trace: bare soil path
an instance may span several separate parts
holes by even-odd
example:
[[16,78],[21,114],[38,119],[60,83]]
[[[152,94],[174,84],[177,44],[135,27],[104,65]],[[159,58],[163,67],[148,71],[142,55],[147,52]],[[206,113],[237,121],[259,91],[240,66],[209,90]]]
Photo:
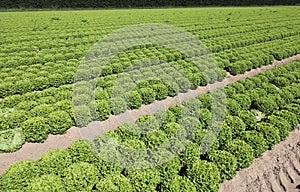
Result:
[[[84,138],[94,138],[95,135],[103,133],[106,130],[112,130],[116,129],[119,125],[125,122],[133,122],[141,116],[145,114],[152,114],[159,110],[164,109],[168,109],[172,104],[179,103],[188,98],[194,98],[198,96],[196,95],[207,93],[208,91],[223,87],[231,83],[250,77],[254,76],[262,72],[275,67],[300,59],[300,54],[296,55],[280,61],[274,61],[274,63],[260,68],[249,71],[244,74],[233,76],[227,74],[226,78],[221,82],[216,83],[207,85],[208,86],[199,87],[195,90],[190,90],[186,93],[181,93],[175,97],[169,97],[166,99],[161,101],[157,101],[149,105],[143,105],[140,109],[127,111],[119,116],[111,115],[107,120],[100,122],[93,122],[86,128],[81,128],[73,127],[68,130],[66,134],[62,135],[49,135],[47,139],[44,143],[25,143],[21,149],[15,152],[11,153],[0,153],[0,175],[12,164],[19,161],[27,159],[37,160],[42,154],[49,150],[57,148],[66,148],[71,145],[71,143],[79,139]],[[101,129],[98,129],[100,125]]]
[[262,157],[255,159],[254,163],[250,167],[237,172],[237,174],[232,180],[222,183],[219,192],[299,192],[300,190],[299,185],[300,187],[300,124],[297,129],[289,134],[289,137],[284,141],[276,145],[273,150],[268,151],[264,153]]

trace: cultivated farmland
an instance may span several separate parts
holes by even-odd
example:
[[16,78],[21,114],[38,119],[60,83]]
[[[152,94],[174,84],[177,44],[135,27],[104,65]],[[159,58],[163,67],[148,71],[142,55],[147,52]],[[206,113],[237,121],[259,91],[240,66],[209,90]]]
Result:
[[[33,160],[25,160],[11,165],[0,177],[0,190],[56,191],[217,191],[223,181],[232,179],[238,171],[248,167],[265,152],[287,138],[290,132],[297,128],[300,121],[300,62],[295,60],[300,59],[300,7],[222,8],[143,9],[129,10],[52,11],[20,12],[0,12],[0,96],[1,100],[0,131],[0,157],[11,152],[18,154],[18,150],[29,143],[44,143],[50,135],[64,135],[71,127],[84,130],[89,123],[96,121],[104,121],[112,117],[166,100],[171,97],[181,98],[185,96],[190,99],[183,99],[164,110],[152,111],[134,121],[120,122],[114,131],[107,131],[92,140],[78,140],[65,149],[55,149],[44,153],[41,157],[33,155]],[[209,93],[191,96],[190,91],[208,87]],[[240,76],[241,80],[227,84],[233,76]],[[106,66],[102,66],[98,63],[104,62],[103,55],[107,56]],[[247,73],[257,74],[243,79]],[[269,70],[261,72],[264,66],[269,66]],[[214,89],[213,85],[223,87],[225,89]],[[285,60],[281,66],[277,66],[280,60]]]

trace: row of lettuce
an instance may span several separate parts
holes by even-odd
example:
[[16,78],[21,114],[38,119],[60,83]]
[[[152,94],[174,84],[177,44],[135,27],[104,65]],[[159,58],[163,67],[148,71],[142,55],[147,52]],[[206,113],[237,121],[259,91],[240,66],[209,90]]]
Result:
[[[117,76],[113,74],[98,79],[96,83],[97,88],[94,95],[95,101],[89,99],[90,95],[84,91],[86,86],[78,90],[82,95],[74,93],[72,85],[65,85],[58,88],[50,88],[40,92],[31,92],[21,95],[15,95],[7,97],[1,102],[1,108],[5,110],[14,109],[6,114],[0,116],[0,128],[4,135],[12,135],[16,132],[25,136],[15,142],[10,142],[8,136],[7,142],[12,144],[2,145],[0,150],[5,152],[14,151],[21,147],[25,141],[32,142],[42,142],[46,140],[49,134],[62,134],[73,125],[84,126],[94,120],[105,120],[112,114],[116,115],[124,112],[129,109],[136,109],[140,108],[142,104],[149,104],[157,100],[162,100],[169,96],[174,97],[180,92],[185,92],[198,86],[217,81],[221,81],[225,75],[224,71],[220,70],[206,70],[209,79],[204,76],[196,67],[190,64],[190,60],[160,64],[158,59],[153,64],[139,69],[133,69],[127,73],[122,73]],[[282,75],[281,77],[275,78],[274,83],[291,83],[296,80],[289,76]],[[89,114],[81,121],[74,122],[74,117],[80,117],[81,114]],[[74,113],[72,106],[81,104],[85,104]],[[87,106],[96,107],[95,112],[90,110]],[[204,60],[210,64],[210,61]],[[178,65],[178,68],[173,67]]]
[[[200,95],[195,99],[189,99],[180,104],[173,105],[166,111],[160,111],[152,115],[141,116],[135,123],[126,123],[120,126],[114,131],[109,131],[91,141],[78,140],[66,149],[57,149],[49,151],[36,161],[26,160],[14,164],[0,176],[0,188],[4,190],[42,191],[46,190],[55,191],[167,191],[217,191],[221,182],[234,176],[237,171],[250,166],[254,159],[261,156],[266,150],[271,149],[279,142],[286,139],[290,131],[294,130],[300,121],[300,91],[299,76],[300,62],[295,62],[272,69],[254,77],[230,84],[225,89],[227,97],[225,101],[216,98],[222,98],[222,91],[217,95],[206,94]],[[132,151],[125,150],[117,145],[110,145],[108,138],[119,144],[135,151],[144,149],[146,154],[152,151],[153,156],[142,156],[142,161],[132,166],[121,166],[117,163],[122,157],[131,155]],[[225,118],[221,124],[212,123],[213,116],[212,109],[215,102],[226,107]],[[165,146],[163,151],[156,152],[157,146]],[[216,134],[216,125],[221,125],[220,133]],[[167,158],[176,155],[161,164],[161,158]],[[137,169],[131,168],[141,166],[147,167],[151,165],[146,169]],[[215,111],[218,117],[222,117],[222,111]],[[105,148],[105,144],[109,145],[109,153]],[[205,146],[209,146],[204,150]]]
[[[95,43],[99,37],[102,37],[123,26],[135,24],[139,22],[133,19],[125,21],[124,20],[116,21],[117,20],[110,21],[116,23],[113,25],[105,21],[102,23],[97,21],[96,17],[102,14],[100,12],[93,15],[94,22],[84,23],[85,27],[77,28],[83,24],[77,16],[74,17],[74,23],[68,23],[68,18],[62,18],[67,15],[62,14],[61,18],[57,17],[50,17],[46,14],[36,23],[21,23],[24,27],[20,29],[13,28],[14,26],[9,26],[10,23],[5,22],[7,18],[3,19],[3,25],[7,27],[1,30],[4,38],[0,41],[3,45],[0,49],[3,54],[0,61],[7,61],[8,56],[31,57],[35,55],[34,49],[39,48],[42,53],[47,54],[68,53],[68,49],[74,46],[77,47],[82,45]],[[215,43],[214,38],[228,36],[229,39],[231,35],[244,34],[268,30],[283,30],[290,29],[290,31],[297,31],[297,21],[299,20],[297,15],[293,15],[293,18],[287,18],[280,14],[275,16],[267,17],[268,13],[264,13],[266,17],[257,17],[256,15],[252,15],[251,19],[247,18],[245,19],[239,18],[233,21],[227,23],[219,18],[213,21],[200,20],[195,18],[199,12],[192,15],[184,11],[190,19],[189,22],[182,21],[183,18],[177,18],[173,16],[171,25],[185,28],[188,31],[199,36],[200,40],[211,39]],[[49,25],[49,27],[39,31],[32,32],[32,28],[42,24]],[[154,18],[144,17],[146,23],[150,22]],[[157,17],[157,23],[161,23],[162,18]],[[67,23],[67,26],[62,29],[61,26]],[[62,33],[54,33],[58,30],[62,30]],[[10,33],[10,36],[5,36],[6,33]],[[27,64],[31,64],[30,59]],[[21,17],[19,21],[23,21]],[[63,52],[55,52],[58,50]]]
[[[0,65],[1,70],[0,79],[0,98],[16,94],[22,94],[33,91],[40,91],[50,87],[57,87],[61,85],[73,83],[76,70],[80,60],[85,54],[90,46],[96,42],[97,37],[89,37],[89,34],[93,31],[87,30],[81,38],[69,39],[68,35],[64,38],[60,36],[57,40],[52,40],[43,43],[51,47],[31,48],[25,51],[19,50],[23,47],[32,46],[32,42],[22,46],[18,46],[14,49],[3,50]],[[281,25],[286,20],[281,19],[271,26],[258,19],[255,25],[256,31],[250,30],[251,25],[245,25],[245,30],[240,22],[236,21],[228,27],[220,24],[220,28],[216,28],[211,34],[218,34],[218,30],[228,31],[221,36],[214,37],[211,39],[204,39],[200,34],[200,41],[212,52],[216,55],[216,59],[221,67],[233,74],[240,74],[250,69],[256,68],[260,66],[272,63],[274,59],[282,59],[297,53],[299,53],[299,30],[297,24],[298,20],[290,20],[287,24]],[[136,59],[142,59],[145,55],[151,58],[153,56],[162,60],[167,60],[178,61],[183,59],[176,56],[176,52],[171,52],[164,56],[165,52],[160,49],[154,50],[142,50],[142,55],[140,48],[129,51],[129,53],[121,56],[119,59],[121,61],[109,67],[113,69],[107,69],[106,73],[117,73],[136,63]],[[203,31],[199,26],[187,25],[186,28],[191,30],[195,35]],[[155,38],[161,39],[165,42],[172,42],[174,38],[168,38],[168,34],[163,34]],[[196,48],[190,51],[195,55],[201,54],[201,50]],[[134,32],[128,36],[136,37],[144,32],[134,31]],[[229,33],[233,27],[238,28]],[[205,31],[205,34],[210,34],[210,31]],[[255,52],[249,50],[253,48]],[[102,77],[106,74],[100,74]],[[276,29],[280,26],[282,28]]]
[[[44,64],[36,64],[31,66],[21,65],[15,68],[6,68],[1,70],[0,93],[0,97],[4,97],[16,94],[22,94],[34,91],[38,91],[53,87],[58,87],[65,84],[70,84],[74,82],[75,74],[78,73],[77,68],[79,63],[77,59],[70,59],[65,60],[61,60],[54,62],[48,62]],[[253,45],[249,47],[233,49],[226,51],[218,52],[214,57],[220,67],[234,75],[241,74],[249,70],[253,69],[272,63],[275,59],[280,60],[296,54],[300,52],[299,41],[293,37],[284,39],[261,44]],[[186,64],[187,62],[192,71],[198,71],[201,69],[192,69],[198,66],[185,56],[176,52],[176,51],[165,50],[160,47],[151,48],[147,48],[131,50],[117,56],[97,75],[103,77],[113,74],[117,74],[123,72],[133,65],[135,65],[146,58],[150,60],[158,60],[167,62],[171,62],[178,68],[182,69],[186,68],[185,62]],[[198,58],[202,54],[200,50],[195,49],[190,52]],[[285,48],[282,48],[283,44]]]
[[[77,69],[79,61],[71,58],[60,59],[53,62],[47,62],[44,64],[37,64],[30,66],[24,65],[20,65],[14,68],[2,68],[0,76],[0,97],[3,98],[7,96],[18,94],[22,94],[34,91],[40,91],[52,87],[58,87],[62,85],[74,83],[75,74],[79,73]],[[297,35],[281,39],[239,48],[231,49],[219,52],[208,57],[214,57],[220,67],[234,75],[241,74],[249,70],[253,69],[272,63],[275,59],[280,60],[296,54],[300,52],[300,40],[296,40],[299,35]],[[202,69],[184,55],[176,51],[157,46],[151,47],[136,47],[121,54],[116,55],[108,65],[102,69],[98,76],[103,77],[113,74],[117,74],[123,72],[132,66],[145,59],[154,60],[158,60],[166,62],[172,62],[174,66],[180,69],[184,69],[188,67],[190,72],[198,71]],[[201,50],[194,48],[189,51],[191,55],[197,58],[206,53],[206,50]],[[19,58],[17,62],[21,62]],[[186,75],[191,76],[191,74]]]
[[[133,19],[125,21],[123,20],[117,21],[113,19],[114,25],[112,25],[108,22],[97,22],[96,17],[102,14],[100,12],[93,15],[94,22],[84,23],[85,27],[77,28],[83,24],[78,17],[74,16],[74,23],[68,23],[68,18],[62,18],[67,15],[62,14],[61,17],[49,17],[47,14],[36,23],[19,23],[25,27],[17,29],[5,22],[6,17],[3,21],[3,25],[7,27],[1,30],[4,38],[0,41],[4,45],[0,47],[3,58],[2,56],[0,62],[7,62],[10,56],[23,57],[21,58],[39,56],[32,51],[39,47],[39,51],[44,54],[71,53],[75,51],[67,52],[70,48],[75,47],[79,48],[83,45],[95,43],[99,37],[102,37],[123,26],[137,24],[138,21]],[[293,18],[287,18],[280,15],[272,16],[268,18],[266,13],[265,17],[258,17],[253,15],[252,19],[243,19],[239,18],[229,23],[225,23],[219,18],[213,21],[201,21],[195,18],[199,12],[192,15],[184,11],[190,19],[189,22],[183,21],[184,18],[177,18],[173,16],[171,25],[185,28],[188,31],[199,36],[200,40],[212,39],[214,43],[214,38],[239,34],[246,34],[249,32],[255,32],[269,30],[274,30],[279,28],[284,29],[289,28],[293,31],[297,24],[298,18],[295,14]],[[32,28],[42,24],[49,25],[49,27],[42,30],[33,32]],[[144,17],[145,23],[151,22],[154,18]],[[157,17],[157,23],[161,23],[162,18]],[[58,34],[54,32],[61,29],[63,32]],[[67,23],[67,26],[62,29],[61,26]],[[35,63],[28,60],[28,64]],[[5,36],[6,33],[10,33],[10,36]],[[23,21],[21,17],[19,21]],[[119,13],[120,15],[125,13]]]

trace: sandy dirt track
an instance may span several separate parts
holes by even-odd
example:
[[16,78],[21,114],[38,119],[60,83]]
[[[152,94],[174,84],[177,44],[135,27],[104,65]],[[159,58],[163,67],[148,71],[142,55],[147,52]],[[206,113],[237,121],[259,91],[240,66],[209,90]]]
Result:
[[[66,134],[62,135],[49,135],[47,139],[44,143],[25,143],[21,149],[15,152],[11,153],[0,153],[0,174],[2,174],[12,163],[27,159],[37,160],[42,154],[49,150],[57,148],[67,148],[73,142],[81,138],[93,138],[95,135],[103,133],[106,130],[113,130],[117,128],[117,126],[125,122],[133,122],[137,119],[142,115],[147,114],[152,114],[161,109],[168,109],[172,104],[179,103],[188,98],[195,98],[197,95],[206,93],[210,90],[213,90],[222,87],[224,87],[230,83],[250,77],[254,76],[262,72],[275,67],[281,65],[300,59],[300,54],[293,56],[288,58],[281,61],[274,61],[273,64],[261,67],[236,76],[232,76],[228,73],[227,76],[222,82],[219,82],[202,87],[199,87],[195,90],[190,90],[186,93],[181,93],[175,97],[169,97],[162,101],[157,101],[149,105],[143,105],[140,109],[127,111],[119,116],[111,115],[109,119],[101,122],[95,122],[91,123],[89,127],[80,129],[76,127],[73,127],[68,130]],[[101,128],[99,130],[99,123]]]
[[289,134],[289,137],[284,141],[276,145],[273,150],[268,151],[264,153],[262,157],[255,159],[254,163],[248,168],[241,170],[237,174],[232,180],[222,183],[219,192],[300,192],[300,124],[297,129]]

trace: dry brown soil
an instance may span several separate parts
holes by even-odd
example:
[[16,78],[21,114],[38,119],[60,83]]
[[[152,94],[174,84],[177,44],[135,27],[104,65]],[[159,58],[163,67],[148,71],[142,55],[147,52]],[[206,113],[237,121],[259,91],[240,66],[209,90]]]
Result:
[[300,188],[296,188],[300,186],[300,124],[295,131],[291,132],[288,138],[284,141],[276,145],[273,150],[268,151],[264,153],[262,157],[255,159],[254,163],[250,167],[240,171],[237,174],[232,180],[222,183],[219,192],[299,192]]

